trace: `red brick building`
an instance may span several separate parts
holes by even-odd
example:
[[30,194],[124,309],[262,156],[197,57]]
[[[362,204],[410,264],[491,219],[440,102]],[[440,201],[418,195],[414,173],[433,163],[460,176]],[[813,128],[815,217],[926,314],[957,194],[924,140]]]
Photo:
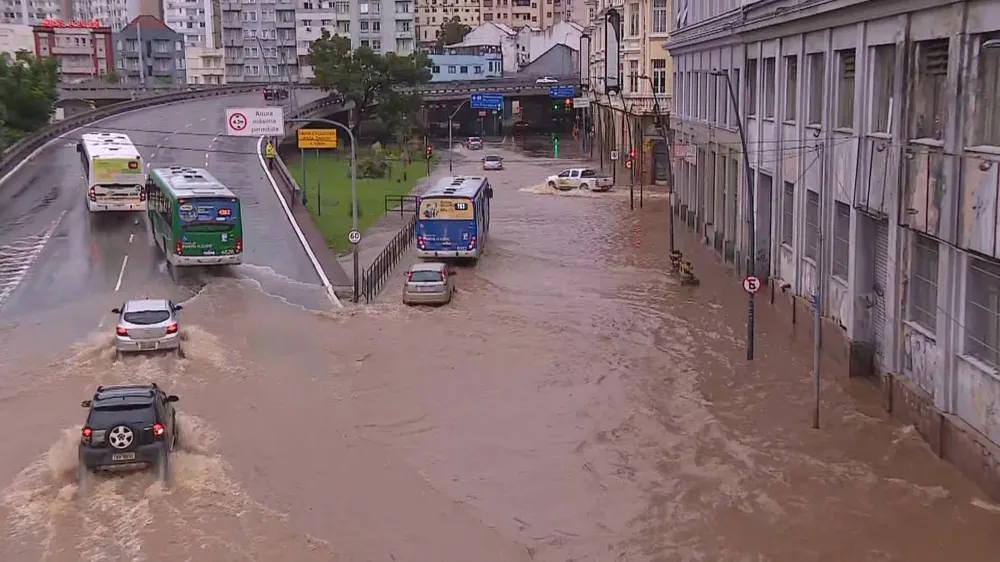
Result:
[[78,82],[96,79],[114,69],[112,31],[110,27],[103,26],[97,21],[44,20],[41,25],[33,27],[36,56],[56,58],[59,66],[60,77],[63,82]]

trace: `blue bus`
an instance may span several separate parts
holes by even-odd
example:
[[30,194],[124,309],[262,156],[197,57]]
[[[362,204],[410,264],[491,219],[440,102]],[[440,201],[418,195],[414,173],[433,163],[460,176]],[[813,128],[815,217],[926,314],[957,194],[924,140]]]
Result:
[[445,177],[419,197],[416,237],[417,253],[419,258],[462,258],[476,260],[480,257],[489,230],[490,216],[490,201],[494,193],[486,177]]

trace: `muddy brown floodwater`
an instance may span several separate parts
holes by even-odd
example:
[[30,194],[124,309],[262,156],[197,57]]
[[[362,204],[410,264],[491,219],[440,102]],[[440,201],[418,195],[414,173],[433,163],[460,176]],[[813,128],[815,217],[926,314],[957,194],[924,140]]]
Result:
[[[555,194],[536,184],[563,165],[506,151],[508,170],[490,176],[496,188],[491,237],[480,265],[459,271],[459,292],[452,305],[437,309],[405,308],[397,303],[398,278],[380,304],[340,311],[306,309],[281,297],[319,291],[290,281],[262,283],[237,277],[216,279],[186,304],[187,358],[131,358],[113,364],[108,334],[81,335],[72,350],[46,345],[60,315],[4,328],[0,352],[0,473],[5,532],[0,533],[0,561],[101,560],[499,562],[819,561],[995,561],[1000,550],[1000,509],[928,451],[914,431],[885,421],[875,405],[853,397],[854,387],[824,386],[824,429],[808,429],[808,357],[792,350],[764,311],[757,359],[750,367],[742,362],[743,311],[727,277],[705,272],[701,288],[680,287],[666,272],[666,203],[662,194],[647,194],[643,210],[628,211],[627,189],[605,194]],[[102,479],[82,498],[73,479],[81,401],[100,383],[152,380],[180,395],[184,442],[176,457],[173,485],[165,489],[142,474]],[[474,171],[477,163],[459,160],[456,171]]]

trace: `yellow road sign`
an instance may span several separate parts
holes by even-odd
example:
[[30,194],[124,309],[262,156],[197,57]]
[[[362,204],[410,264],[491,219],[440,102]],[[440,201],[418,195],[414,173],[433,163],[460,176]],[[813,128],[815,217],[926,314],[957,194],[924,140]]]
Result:
[[324,149],[337,147],[337,133],[336,129],[299,129],[297,132],[297,141],[299,149]]

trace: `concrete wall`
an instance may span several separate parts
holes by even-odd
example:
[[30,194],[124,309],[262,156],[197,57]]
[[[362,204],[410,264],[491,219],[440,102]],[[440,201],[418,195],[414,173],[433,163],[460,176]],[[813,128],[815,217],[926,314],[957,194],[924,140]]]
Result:
[[[1000,6],[994,1],[942,4],[929,0],[889,1],[835,0],[800,11],[772,12],[782,2],[750,6],[675,29],[669,48],[674,59],[676,201],[683,220],[737,269],[749,249],[745,218],[750,211],[755,229],[757,276],[769,280],[778,303],[792,311],[803,309],[821,286],[823,309],[835,336],[851,351],[844,370],[881,377],[893,413],[918,427],[935,449],[992,492],[1000,494],[1000,327],[999,198],[1000,134],[984,141],[978,134],[996,92],[979,89],[979,72],[997,72],[1000,56],[980,50],[982,42],[1000,32]],[[727,71],[737,92],[755,187],[754,199],[749,200],[736,117],[723,79],[712,72]],[[931,86],[934,65],[941,69],[940,79]],[[925,100],[942,99],[936,109]]]

